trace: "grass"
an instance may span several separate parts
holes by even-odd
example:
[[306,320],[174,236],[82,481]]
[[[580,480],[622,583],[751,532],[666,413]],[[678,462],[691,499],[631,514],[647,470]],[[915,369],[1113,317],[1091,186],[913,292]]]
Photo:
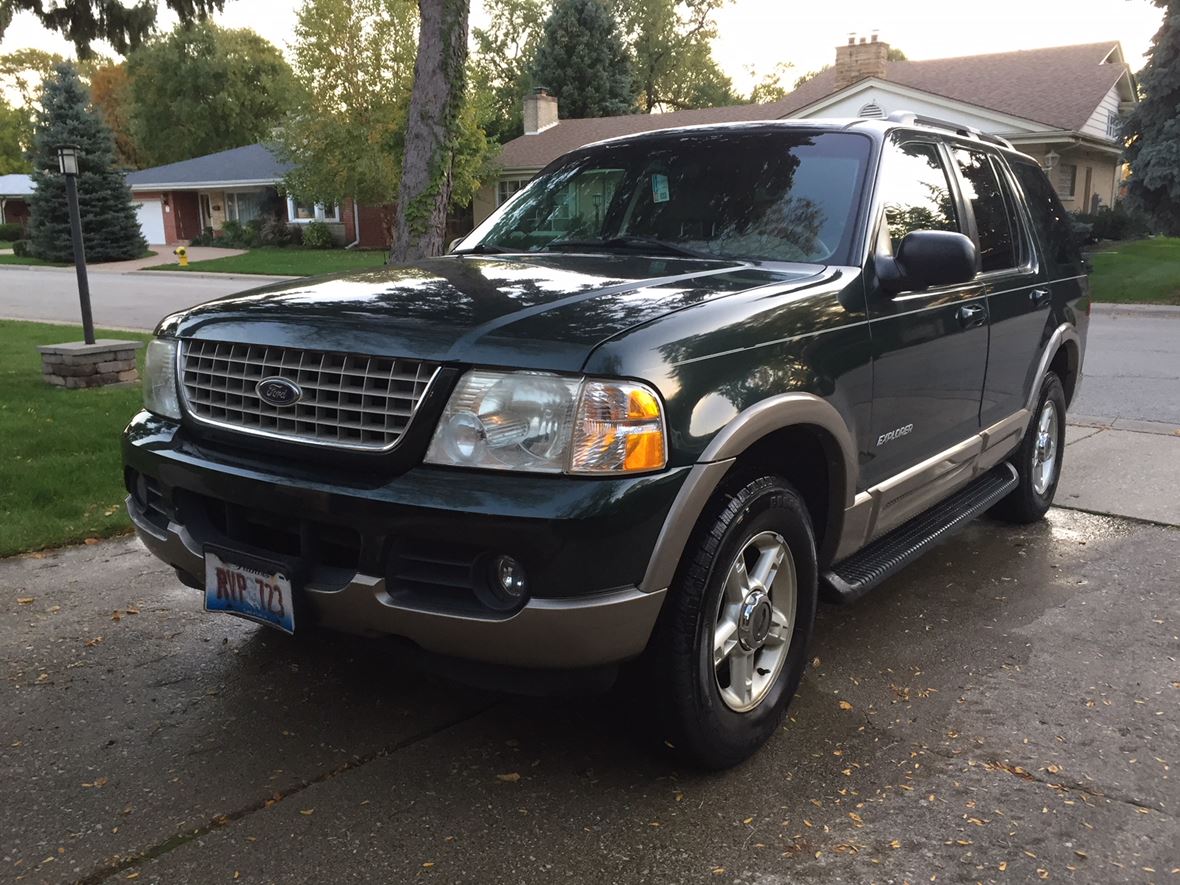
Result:
[[0,250],[9,249],[13,248],[13,242],[0,239]]
[[[139,385],[82,390],[67,390],[48,386],[41,380],[40,357],[35,346],[82,339],[80,327],[0,321],[0,440],[0,557],[120,534],[131,528],[122,504],[124,496],[119,433],[142,403]],[[150,336],[137,333],[99,331],[99,337],[146,340]]]
[[1091,277],[1092,299],[1098,302],[1180,305],[1180,238],[1157,237],[1153,239],[1119,242],[1108,249],[1091,255],[1094,271]]
[[56,262],[48,261],[30,256],[18,256],[10,254],[0,255],[0,264],[35,266],[50,266],[54,267],[71,266],[70,262]]
[[176,264],[156,265],[149,270],[189,271],[273,275],[306,276],[379,267],[385,263],[385,252],[380,250],[312,249],[264,247],[250,250],[242,255],[191,262],[187,268],[181,268]]

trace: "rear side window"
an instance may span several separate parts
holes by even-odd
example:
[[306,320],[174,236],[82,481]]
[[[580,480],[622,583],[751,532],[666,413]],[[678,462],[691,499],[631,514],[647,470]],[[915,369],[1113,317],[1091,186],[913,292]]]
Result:
[[971,204],[977,228],[982,273],[1013,268],[1019,263],[1018,231],[1013,198],[990,158],[986,153],[956,148],[953,153],[962,178],[964,199]]
[[904,235],[917,230],[940,230],[957,232],[961,230],[948,175],[936,145],[926,142],[912,142],[899,145],[891,143],[882,162],[881,189],[890,242],[895,253]]
[[1032,163],[1013,161],[1010,166],[1023,191],[1050,276],[1057,278],[1077,275],[1083,273],[1081,255],[1073,236],[1069,217],[1047,177],[1039,167]]

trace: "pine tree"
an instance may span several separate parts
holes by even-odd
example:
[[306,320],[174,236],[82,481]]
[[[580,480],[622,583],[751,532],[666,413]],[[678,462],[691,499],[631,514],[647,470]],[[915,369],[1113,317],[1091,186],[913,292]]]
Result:
[[1180,235],[1180,0],[1155,0],[1164,10],[1164,21],[1154,40],[1147,64],[1138,76],[1144,98],[1127,121],[1124,129],[1127,139],[1126,158],[1132,169],[1128,184],[1128,198],[1132,205],[1146,212],[1160,231],[1172,235]]
[[44,83],[30,157],[35,190],[30,202],[30,247],[34,256],[47,260],[66,262],[74,260],[65,183],[58,166],[57,149],[61,144],[79,146],[79,171],[77,183],[86,260],[96,262],[137,258],[146,249],[124,174],[116,168],[113,133],[90,104],[89,95],[73,65],[65,63],[55,66],[53,76]]
[[532,78],[535,85],[546,87],[558,97],[560,115],[565,119],[610,116],[636,112],[632,61],[622,40],[618,24],[611,10],[603,0],[558,0],[545,23],[533,66]]

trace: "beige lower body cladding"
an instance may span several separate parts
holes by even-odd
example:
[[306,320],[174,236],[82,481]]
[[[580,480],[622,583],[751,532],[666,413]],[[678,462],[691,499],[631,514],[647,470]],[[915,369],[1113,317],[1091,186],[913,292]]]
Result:
[[137,381],[139,377],[136,362],[137,351],[143,347],[143,342],[105,339],[101,339],[92,344],[76,342],[37,347],[42,357],[43,380],[48,384],[69,388],[88,388]]

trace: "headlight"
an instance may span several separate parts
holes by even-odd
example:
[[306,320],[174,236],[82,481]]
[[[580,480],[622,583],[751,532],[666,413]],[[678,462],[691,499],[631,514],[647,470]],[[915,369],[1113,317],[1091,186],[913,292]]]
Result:
[[181,416],[177,385],[177,343],[176,339],[156,338],[149,342],[146,349],[143,385],[144,395],[144,405],[147,410],[164,417],[179,420]]
[[427,463],[492,469],[584,474],[629,473],[664,468],[666,453],[663,417],[659,399],[648,386],[634,382],[587,380],[533,372],[508,373],[477,370],[466,373],[449,400],[426,456]]

